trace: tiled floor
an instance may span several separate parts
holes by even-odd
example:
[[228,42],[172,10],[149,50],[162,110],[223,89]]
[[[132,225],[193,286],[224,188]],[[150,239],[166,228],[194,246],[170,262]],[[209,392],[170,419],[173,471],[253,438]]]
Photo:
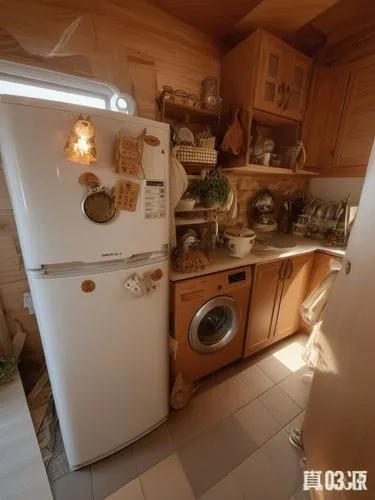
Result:
[[307,500],[309,496],[301,490],[302,473],[300,467],[301,454],[291,446],[288,440],[288,433],[293,426],[301,426],[310,387],[300,378],[306,370],[300,356],[306,337],[298,334],[264,353],[226,368],[202,382],[198,391],[185,409],[172,413],[168,422],[130,447],[85,469],[68,474],[53,484],[53,492],[56,500],[272,500]]

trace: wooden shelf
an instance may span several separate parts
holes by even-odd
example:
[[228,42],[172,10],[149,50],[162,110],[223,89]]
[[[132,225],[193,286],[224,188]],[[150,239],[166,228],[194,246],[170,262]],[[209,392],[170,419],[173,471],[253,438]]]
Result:
[[199,206],[195,206],[192,210],[175,210],[175,213],[180,213],[193,212],[197,212],[218,211],[222,211],[222,209],[218,208],[206,208],[202,205],[197,205]]
[[260,165],[250,164],[243,167],[224,168],[223,171],[224,175],[229,173],[239,175],[270,175],[303,176],[310,177],[317,176],[317,173],[305,170],[297,170],[295,173],[293,170],[286,168],[275,167]]
[[[219,122],[219,113],[203,108],[193,107],[171,101],[167,99],[162,104],[162,112],[164,115],[164,117],[173,118],[181,118],[184,122],[188,115],[188,121],[192,122],[197,119],[200,120],[212,121]],[[164,114],[163,111],[163,106],[164,108]]]
[[200,224],[204,224],[209,222],[209,220],[205,218],[201,217],[203,218],[190,219],[186,218],[176,218],[175,221],[176,226],[195,225]]

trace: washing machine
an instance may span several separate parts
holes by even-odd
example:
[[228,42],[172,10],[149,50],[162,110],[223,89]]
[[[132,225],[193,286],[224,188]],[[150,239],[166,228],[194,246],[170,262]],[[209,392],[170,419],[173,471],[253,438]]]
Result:
[[176,352],[172,364],[172,377],[181,372],[186,382],[193,382],[242,357],[244,345],[252,279],[252,267],[244,267],[232,270],[177,282],[173,283],[172,302],[172,334],[175,339]]

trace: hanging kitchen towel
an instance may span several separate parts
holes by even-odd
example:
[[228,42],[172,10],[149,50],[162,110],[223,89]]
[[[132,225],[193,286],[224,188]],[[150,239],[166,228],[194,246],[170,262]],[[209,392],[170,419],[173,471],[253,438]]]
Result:
[[173,248],[177,245],[176,234],[175,217],[174,210],[181,198],[184,193],[188,187],[188,179],[185,170],[179,161],[171,154],[170,159],[171,180],[170,199],[170,239],[171,247]]
[[233,120],[229,125],[224,137],[220,147],[222,151],[231,153],[238,156],[241,152],[243,145],[243,131],[239,119],[239,109],[235,109]]

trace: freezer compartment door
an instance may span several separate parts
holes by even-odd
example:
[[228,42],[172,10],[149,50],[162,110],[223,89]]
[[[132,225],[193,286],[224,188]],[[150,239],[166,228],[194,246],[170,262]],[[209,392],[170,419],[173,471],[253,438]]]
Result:
[[[31,290],[42,339],[49,374],[69,464],[73,468],[94,461],[131,442],[164,420],[168,414],[169,375],[168,348],[168,261],[163,261],[153,265],[112,272],[79,276],[44,278],[29,277]],[[158,273],[157,289],[149,295],[142,297],[137,296],[125,288],[125,281],[134,273],[140,275],[158,270],[163,271]]]
[[[15,214],[26,268],[35,269],[43,265],[73,262],[95,262],[129,257],[130,255],[157,250],[168,243],[168,220],[169,132],[165,124],[113,112],[91,109],[87,111],[95,126],[98,161],[88,166],[68,161],[64,148],[75,121],[86,109],[67,105],[68,110],[43,108],[35,99],[34,106],[27,105],[0,103],[0,135],[2,159]],[[98,178],[101,185],[111,190],[120,179],[127,179],[139,184],[139,194],[135,212],[120,210],[109,223],[94,223],[85,216],[83,206],[88,214],[98,220],[106,210],[104,195],[83,203],[87,189],[79,183],[80,176],[87,171],[94,173]],[[117,133],[137,137],[145,131],[149,135],[155,136],[161,143],[151,146],[144,143],[142,163],[146,181],[133,177],[123,177],[115,173],[114,157]]]

